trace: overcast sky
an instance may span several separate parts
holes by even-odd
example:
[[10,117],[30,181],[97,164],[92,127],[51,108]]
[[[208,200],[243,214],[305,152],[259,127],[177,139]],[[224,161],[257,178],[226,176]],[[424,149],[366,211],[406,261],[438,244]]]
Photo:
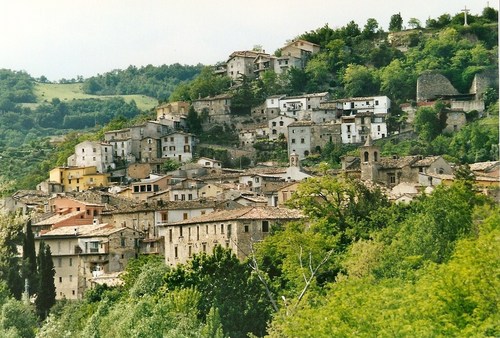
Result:
[[[88,77],[115,69],[123,69],[131,65],[140,66],[178,63],[192,65],[199,63],[210,65],[225,60],[232,51],[250,49],[255,45],[261,45],[267,52],[272,53],[287,41],[307,31],[314,30],[327,24],[332,28],[340,28],[353,19],[362,29],[368,18],[375,18],[386,32],[391,15],[400,12],[406,25],[410,18],[415,17],[424,24],[427,17],[435,18],[444,13],[454,15],[467,6],[475,16],[480,14],[489,1],[477,0],[318,0],[255,0],[249,1],[231,0],[9,0],[0,0],[0,68],[25,71],[35,77],[45,75],[51,81],[74,78],[78,75]],[[498,10],[498,0],[490,0],[488,4]]]

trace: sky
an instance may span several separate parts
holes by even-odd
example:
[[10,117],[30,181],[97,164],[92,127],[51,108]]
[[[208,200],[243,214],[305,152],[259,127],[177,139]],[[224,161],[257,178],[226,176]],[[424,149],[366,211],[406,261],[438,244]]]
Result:
[[268,53],[272,53],[290,40],[305,32],[317,29],[327,24],[334,29],[344,26],[353,19],[362,29],[368,18],[375,18],[381,27],[387,31],[391,15],[401,13],[405,26],[410,18],[418,18],[425,26],[425,20],[447,13],[453,16],[466,6],[476,16],[488,5],[498,10],[498,0],[376,0],[255,0],[249,1],[231,0],[18,0],[0,0],[0,67],[17,71],[25,71],[35,77],[46,76],[51,82],[81,76],[85,78],[117,69],[124,69],[131,65],[139,67],[151,64],[156,66],[177,63],[188,65],[202,64],[211,65],[224,60],[234,51],[251,49],[260,44]]

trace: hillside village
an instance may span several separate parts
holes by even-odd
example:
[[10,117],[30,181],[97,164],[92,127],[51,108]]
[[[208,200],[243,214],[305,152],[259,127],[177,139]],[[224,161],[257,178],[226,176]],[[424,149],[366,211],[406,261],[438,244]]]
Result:
[[[390,137],[399,137],[412,132],[412,117],[418,106],[433,105],[436,99],[444,99],[450,104],[446,114],[446,131],[456,132],[466,124],[465,113],[471,110],[484,111],[483,91],[487,86],[488,76],[476,76],[469,95],[460,95],[442,75],[430,73],[421,75],[418,81],[416,105],[402,105],[409,117],[405,128],[391,136],[386,122],[391,113],[391,99],[385,96],[357,97],[332,100],[327,92],[290,97],[285,95],[270,96],[262,105],[252,109],[251,118],[231,116],[231,95],[201,98],[193,102],[170,102],[156,107],[156,119],[124,129],[107,131],[101,141],[87,141],[77,144],[66,165],[51,169],[49,179],[39,184],[36,191],[20,191],[3,201],[3,211],[22,210],[30,215],[36,239],[51,246],[55,263],[57,298],[81,299],[86,290],[97,284],[116,284],[129,259],[144,253],[163,256],[166,264],[172,266],[186,262],[196,253],[211,252],[217,244],[229,248],[242,260],[247,257],[253,243],[268,235],[273,224],[296,220],[305,217],[297,210],[287,208],[286,203],[302,181],[316,174],[304,171],[300,162],[311,154],[318,153],[328,143],[358,145],[359,156],[343,156],[341,169],[330,171],[329,175],[360,179],[370,186],[379,186],[394,203],[407,203],[423,192],[430,192],[437,185],[451,183],[454,178],[454,166],[440,156],[383,157],[374,141]],[[286,140],[289,160],[288,165],[282,167],[256,163],[248,170],[223,168],[220,160],[203,157],[196,158],[197,136],[187,131],[186,118],[190,108],[208,117],[203,125],[204,130],[223,123],[235,125],[239,136],[239,150],[251,151],[258,140]],[[308,55],[315,52],[316,45],[297,40],[287,46],[281,58],[250,51],[231,53],[225,69],[219,67],[215,72],[223,72],[237,80],[236,74],[258,76],[261,69],[270,67],[278,71],[288,66],[303,67]],[[498,161],[470,165],[482,192],[499,200],[499,175],[500,165]],[[163,166],[166,159],[180,163],[177,170],[165,172]]]

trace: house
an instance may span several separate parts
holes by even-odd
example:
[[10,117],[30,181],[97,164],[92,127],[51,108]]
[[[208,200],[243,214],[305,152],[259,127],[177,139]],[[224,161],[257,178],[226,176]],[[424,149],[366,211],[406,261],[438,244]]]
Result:
[[96,223],[86,225],[61,227],[41,234],[35,238],[35,247],[38,248],[40,240],[50,247],[55,269],[54,281],[56,289],[56,299],[82,299],[85,292],[91,285],[90,280],[104,273],[109,273],[123,271],[130,259],[137,257],[141,233],[133,229],[122,227],[116,228],[109,225]]
[[361,179],[370,181],[375,183],[379,183],[390,187],[394,187],[402,182],[419,182],[419,173],[436,174],[441,174],[451,175],[453,171],[450,165],[440,156],[422,157],[424,156],[380,157],[380,150],[372,141],[369,136],[364,146],[360,147],[360,157]]
[[109,171],[115,167],[114,158],[113,145],[106,143],[91,141],[85,141],[76,145],[74,154],[69,157],[67,161],[68,166],[87,167],[91,167],[95,166],[98,173],[104,173]]
[[284,115],[280,115],[268,121],[269,135],[269,140],[277,140],[281,137],[288,138],[288,125],[289,125],[297,120],[296,118],[290,117]]
[[193,100],[192,104],[195,111],[200,115],[207,116],[208,114],[206,123],[217,122],[226,122],[227,118],[231,111],[231,103],[232,95],[228,94],[222,94],[212,97],[200,98],[196,100]]
[[116,130],[105,132],[104,138],[107,143],[111,144],[113,148],[113,153],[116,161],[122,160],[127,162],[132,163],[136,161],[136,157],[133,152],[132,147],[132,143],[131,130],[129,127],[124,129]]
[[4,212],[7,213],[15,213],[20,212],[22,215],[44,213],[48,204],[49,194],[41,190],[18,190],[11,196],[7,196],[0,199],[0,213]]
[[170,201],[175,201],[194,200],[199,198],[199,190],[205,183],[199,180],[195,179],[185,179],[169,187],[169,197]]
[[168,102],[160,105],[156,107],[157,122],[168,117],[166,116],[170,116],[174,115],[178,116],[183,115],[187,115],[189,111],[189,106],[190,106],[188,102],[181,101],[178,101],[174,102]]
[[149,178],[143,179],[137,182],[133,182],[130,186],[130,198],[139,201],[145,201],[154,194],[160,191],[166,190],[169,186],[171,178],[170,176],[162,175],[156,175],[150,174]]
[[281,226],[287,222],[302,219],[303,215],[299,211],[290,209],[273,207],[258,207],[251,206],[232,210],[227,210],[215,212],[190,219],[164,225],[162,231],[165,235],[165,260],[167,265],[174,266],[178,264],[185,263],[197,253],[210,253],[217,244],[226,248],[230,248],[240,260],[245,259],[251,251],[252,244],[266,237],[274,226]]
[[186,117],[189,111],[190,106],[188,102],[178,101],[176,102],[170,102],[159,105],[156,109],[157,116],[156,120],[163,125],[170,127],[172,130],[176,130],[183,129],[187,127],[186,121]]
[[258,79],[261,75],[261,74],[267,71],[275,71],[275,65],[277,58],[274,56],[268,54],[262,53],[258,54],[253,61],[254,65],[254,77]]
[[305,119],[303,112],[313,110],[319,108],[321,103],[327,101],[330,97],[328,92],[324,92],[320,93],[306,94],[305,95],[285,97],[279,100],[280,108],[280,113],[301,120]]
[[[210,169],[210,173],[220,172],[220,171],[222,168],[222,163],[221,161],[205,157],[200,157],[197,161],[197,163],[205,168]],[[215,172],[211,171],[215,169],[216,170]]]
[[[234,51],[229,57],[226,63],[227,70],[227,75],[234,81],[240,81],[242,76],[245,76],[249,78],[254,78],[255,76],[256,65],[263,68],[257,68],[257,74],[261,71],[265,71],[267,66],[268,70],[271,62],[271,56],[263,52],[257,51]],[[260,55],[264,58],[259,58]]]
[[288,152],[290,156],[293,152],[299,156],[299,160],[303,159],[311,154],[313,149],[312,140],[314,129],[313,130],[314,123],[310,121],[296,121],[288,125],[288,135],[287,139],[288,143]]
[[374,97],[360,97],[344,99],[335,101],[338,105],[337,115],[341,120],[341,135],[342,143],[346,144],[353,143],[363,143],[369,134],[373,140],[386,137],[388,133],[386,120],[390,111],[391,102],[387,96],[376,96]]
[[161,139],[160,145],[161,149],[159,153],[163,159],[167,158],[172,159],[181,163],[191,161],[192,159],[193,148],[195,143],[194,136],[191,134],[180,131],[176,131],[165,135]]
[[80,191],[84,191],[96,187],[104,187],[109,186],[110,173],[99,173],[94,165],[89,167],[57,167],[50,170],[48,184],[61,185],[63,192]]
[[305,40],[298,39],[291,42],[287,44],[281,48],[281,55],[275,63],[275,72],[279,74],[283,73],[290,69],[291,67],[295,67],[300,69],[304,69],[307,62],[310,58],[320,50],[320,46]]
[[284,206],[286,202],[290,199],[297,190],[300,183],[298,182],[288,182],[277,190],[277,201],[276,206]]
[[286,95],[283,94],[279,95],[275,95],[267,97],[264,103],[260,105],[253,108],[251,112],[251,116],[254,120],[262,122],[269,120],[278,116],[280,112],[280,107],[279,103],[282,98],[286,97]]

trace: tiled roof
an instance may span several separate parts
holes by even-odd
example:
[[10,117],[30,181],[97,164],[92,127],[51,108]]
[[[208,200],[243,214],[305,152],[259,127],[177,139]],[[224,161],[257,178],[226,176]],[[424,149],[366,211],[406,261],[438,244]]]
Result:
[[416,162],[412,164],[412,166],[417,167],[428,166],[430,165],[440,158],[440,156],[430,156],[419,160]]
[[310,126],[314,125],[314,122],[305,120],[301,120],[303,121],[296,121],[289,124],[288,127],[308,126]]
[[500,161],[490,161],[486,162],[482,162],[474,163],[469,165],[471,171],[485,171],[493,169],[495,167],[500,165]]
[[403,156],[405,157],[398,158],[384,157],[380,159],[379,163],[382,168],[402,168],[411,165],[417,160],[417,156]]
[[65,214],[57,214],[48,218],[33,224],[33,226],[48,225],[52,225],[67,220],[77,217],[79,215],[84,213],[84,211],[75,211]]
[[85,225],[61,227],[41,234],[40,237],[67,236],[83,237],[100,236],[107,236],[115,232],[122,230],[126,228],[116,228],[111,225],[107,224],[99,224],[97,225],[91,224]]
[[169,225],[184,225],[200,223],[217,222],[221,221],[242,220],[296,220],[304,217],[300,211],[293,209],[265,206],[267,207],[245,207],[233,210],[227,210],[216,212],[186,220],[178,222],[172,223]]

